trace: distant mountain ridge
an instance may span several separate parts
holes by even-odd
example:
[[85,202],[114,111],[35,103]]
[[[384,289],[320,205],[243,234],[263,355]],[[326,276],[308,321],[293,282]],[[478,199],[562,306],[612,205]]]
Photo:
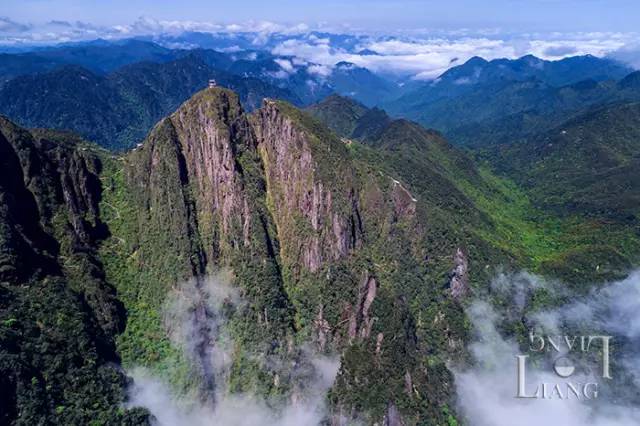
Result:
[[443,131],[453,143],[465,145],[478,146],[503,143],[524,138],[542,128],[548,129],[588,107],[618,101],[640,99],[640,90],[632,82],[634,71],[626,66],[615,61],[591,56],[572,57],[557,61],[545,61],[530,55],[516,60],[501,59],[489,61],[476,57],[457,67],[450,69],[437,79],[385,105],[392,114],[415,120],[424,125]]
[[[440,131],[455,144],[481,146],[522,140],[541,130],[548,130],[574,115],[608,103],[640,99],[640,78],[629,67],[613,60],[586,55],[548,61],[529,55],[516,59],[497,59],[489,61],[476,56],[450,69],[431,82],[399,84],[345,60],[329,67],[311,63],[292,56],[279,56],[241,43],[222,52],[196,46],[223,48],[230,39],[217,35],[192,33],[193,44],[162,39],[162,43],[180,48],[171,49],[147,40],[131,39],[114,42],[104,40],[41,49],[19,54],[5,54],[0,65],[0,111],[23,125],[73,130],[105,146],[119,149],[131,146],[141,140],[154,122],[204,86],[209,78],[216,78],[223,85],[237,90],[245,107],[250,110],[258,106],[263,97],[280,98],[299,106],[313,104],[333,93],[353,98],[368,108],[375,106],[383,108],[393,116],[406,118]],[[94,75],[83,75],[96,83],[93,87],[79,83],[81,90],[71,91],[68,85],[73,77],[65,78],[58,69],[64,66],[74,76],[79,65]],[[94,105],[90,105],[92,96],[105,112],[105,117],[100,117]],[[350,46],[356,41],[339,36],[337,42]],[[83,109],[81,113],[71,118],[73,108]]]
[[285,89],[278,88],[256,78],[238,76],[210,67],[205,61],[212,59],[201,56],[204,52],[195,52],[177,60],[161,63],[144,62],[128,65],[104,76],[75,65],[68,65],[40,74],[22,76],[11,80],[0,89],[0,113],[5,114],[24,126],[76,131],[84,137],[110,149],[120,150],[129,148],[141,141],[157,120],[174,110],[194,93],[207,85],[209,79],[216,79],[218,83],[237,90],[244,105],[250,110],[259,106],[265,97],[285,99],[297,105],[301,101]]
[[116,42],[99,41],[68,46],[59,46],[35,50],[30,52],[14,54],[0,54],[0,86],[5,82],[20,75],[39,73],[48,71],[56,67],[72,64],[81,66],[90,70],[95,73],[105,74],[125,65],[141,61],[164,62],[176,59],[181,56],[180,52],[165,48],[154,43],[132,39]]
[[245,108],[251,110],[259,106],[265,97],[282,99],[299,106],[313,103],[336,91],[350,95],[371,105],[382,99],[391,97],[399,87],[367,70],[345,61],[332,68],[297,60],[292,57],[274,55],[268,52],[250,50],[226,53],[203,48],[185,49],[169,49],[149,41],[129,39],[116,42],[98,40],[91,42],[38,49],[27,53],[0,55],[0,112],[27,127],[43,127],[76,131],[84,137],[111,149],[126,149],[141,141],[151,127],[157,120],[175,109],[195,92],[205,87],[209,79],[214,78],[222,85],[237,91]]
[[497,170],[510,176],[525,187],[530,188],[535,202],[565,214],[577,211],[611,220],[635,222],[640,225],[640,212],[636,209],[640,202],[640,102],[613,104],[594,109],[572,118],[552,129],[535,136],[523,143],[503,145],[491,149],[483,156],[492,162]]
[[222,49],[224,44],[208,43],[204,42],[192,44],[168,43],[177,47],[170,48],[157,44],[152,41],[134,38],[115,41],[97,40],[90,42],[77,43],[41,48],[22,53],[8,53],[0,54],[0,86],[15,77],[27,74],[42,73],[64,65],[76,65],[81,66],[97,74],[108,74],[124,66],[140,62],[165,63],[195,54],[201,57],[211,67],[243,77],[255,77],[296,94],[304,104],[309,104],[318,101],[334,91],[344,94],[349,94],[370,105],[395,95],[398,87],[394,84],[364,68],[343,61],[333,67],[323,66],[291,57],[272,54],[266,50],[255,50],[255,46],[249,44],[244,46],[245,50],[225,52],[211,49]]
[[[437,78],[435,84],[445,83],[453,81],[459,84],[467,84],[484,83],[502,80],[526,80],[533,77],[539,80],[554,86],[561,86],[588,79],[593,79],[597,81],[622,78],[633,70],[630,67],[614,60],[596,57],[592,55],[575,56],[553,61],[541,59],[533,55],[526,55],[517,59],[496,59],[489,61],[479,57],[473,57],[463,64],[450,69]],[[468,78],[468,81],[459,81],[464,78]]]

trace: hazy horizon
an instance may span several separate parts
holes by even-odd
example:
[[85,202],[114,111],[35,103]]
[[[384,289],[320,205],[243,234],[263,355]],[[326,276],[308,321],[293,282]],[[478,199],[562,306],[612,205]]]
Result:
[[[155,7],[146,0],[129,4],[118,0],[108,6],[72,0],[28,0],[24,2],[9,0],[0,15],[0,50],[11,52],[64,43],[81,42],[99,39],[113,40],[140,38],[153,41],[170,48],[206,47],[228,52],[244,50],[262,50],[278,56],[293,57],[318,65],[318,73],[327,73],[339,62],[350,62],[374,72],[407,76],[417,79],[433,79],[451,67],[462,63],[476,55],[486,59],[517,58],[530,54],[548,60],[588,54],[619,59],[637,69],[640,63],[640,33],[625,30],[624,19],[616,26],[604,25],[609,17],[619,14],[616,8],[597,0],[581,2],[580,17],[563,26],[558,20],[574,2],[557,0],[518,1],[514,0],[492,0],[492,7],[479,8],[468,1],[456,1],[447,3],[411,1],[387,2],[376,0],[368,7],[359,7],[361,20],[348,13],[359,1],[335,7],[330,1],[321,7],[311,4],[286,7],[287,2],[270,3],[268,10],[252,1],[213,5],[193,0],[182,2],[179,8],[159,1]],[[180,36],[192,32],[226,34],[224,42],[204,45]],[[625,20],[632,20],[640,6],[633,4],[625,9]],[[332,19],[323,20],[324,12],[331,14]],[[525,14],[530,22],[519,22]],[[504,7],[495,7],[494,3],[504,3]],[[474,14],[472,22],[464,19]],[[550,13],[554,19],[544,19]]]
[[310,26],[323,25],[381,31],[423,28],[436,29],[454,29],[467,28],[475,30],[491,28],[512,31],[606,32],[635,31],[640,4],[631,0],[490,0],[481,2],[470,0],[454,0],[446,2],[427,0],[353,0],[348,2],[331,0],[320,3],[303,3],[290,0],[277,0],[266,3],[256,0],[248,0],[232,2],[213,2],[202,0],[187,0],[180,2],[141,0],[135,2],[120,0],[105,2],[92,2],[77,0],[5,0],[2,15],[16,22],[42,24],[53,20],[74,22],[78,21],[107,26],[122,25],[136,20],[141,16],[149,16],[159,20],[216,22],[226,24],[250,21],[269,21],[281,23],[305,23]]

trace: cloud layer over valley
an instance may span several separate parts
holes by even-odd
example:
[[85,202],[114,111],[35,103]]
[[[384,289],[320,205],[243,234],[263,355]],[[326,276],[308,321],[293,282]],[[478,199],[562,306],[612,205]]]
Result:
[[[456,373],[456,385],[460,410],[473,426],[511,426],[516,418],[519,426],[531,426],[543,424],[560,424],[568,426],[635,426],[640,415],[637,405],[637,390],[640,383],[640,354],[637,349],[640,342],[640,272],[635,272],[626,279],[595,290],[585,296],[570,298],[561,285],[525,273],[499,276],[492,284],[491,296],[507,302],[500,309],[486,297],[479,297],[466,311],[475,329],[475,338],[469,348],[474,360],[474,367]],[[603,379],[599,364],[603,349],[591,349],[595,354],[585,364],[594,368],[577,369],[575,374],[564,379],[553,372],[552,362],[559,357],[567,356],[575,361],[586,355],[575,346],[570,351],[558,336],[575,335],[611,335],[611,379]],[[506,332],[521,321],[517,318],[524,318],[527,328],[537,336],[553,336],[560,349],[558,353],[547,342],[543,357],[535,360],[530,347],[540,348],[539,340],[517,343],[514,334]],[[542,383],[548,383],[549,390],[558,384],[564,398],[559,398],[557,392],[548,398],[515,398],[518,390],[517,355],[527,354],[526,396],[531,396]],[[534,293],[551,295],[563,301],[558,307],[529,311]],[[597,383],[598,398],[576,397],[567,387],[567,383],[582,384]]]
[[637,66],[639,34],[626,32],[522,33],[505,32],[498,29],[474,30],[463,29],[459,30],[418,29],[392,32],[382,34],[319,24],[298,23],[289,25],[265,21],[252,21],[224,24],[198,21],[160,20],[144,16],[129,24],[109,25],[95,25],[88,22],[55,20],[37,24],[17,21],[6,17],[0,18],[0,49],[27,49],[38,46],[98,39],[115,40],[135,37],[153,41],[171,48],[185,48],[206,47],[224,51],[265,50],[277,55],[290,56],[302,62],[312,63],[318,73],[327,74],[336,64],[347,61],[379,73],[424,79],[433,79],[452,66],[459,65],[475,55],[486,59],[515,58],[530,54],[550,60],[577,55],[613,56]]
[[255,425],[276,426],[318,425],[326,417],[325,398],[327,392],[332,385],[339,368],[339,360],[330,357],[314,354],[306,348],[300,348],[303,359],[298,362],[265,356],[259,353],[251,354],[259,364],[268,364],[270,370],[292,376],[299,376],[304,384],[303,389],[294,391],[286,401],[275,401],[251,394],[229,394],[227,386],[233,354],[233,340],[229,331],[228,310],[241,311],[245,305],[237,289],[230,284],[230,274],[225,272],[188,281],[176,286],[167,299],[164,309],[164,324],[173,345],[181,350],[195,375],[195,385],[180,395],[162,378],[143,368],[132,368],[128,373],[134,380],[128,391],[128,407],[145,407],[152,415],[156,426],[188,425],[193,426],[251,426]]

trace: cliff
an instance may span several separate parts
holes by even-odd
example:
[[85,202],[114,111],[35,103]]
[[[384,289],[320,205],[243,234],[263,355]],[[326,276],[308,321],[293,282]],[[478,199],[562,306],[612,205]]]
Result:
[[126,318],[123,305],[116,297],[114,289],[106,280],[96,252],[96,243],[105,236],[105,228],[99,218],[100,183],[98,177],[101,165],[99,158],[86,146],[60,142],[66,136],[49,132],[28,132],[0,117],[0,201],[0,385],[3,402],[0,412],[0,424],[81,424],[96,420],[109,423],[145,424],[147,419],[143,411],[125,412],[117,409],[124,400],[125,377],[114,365],[120,361],[112,338],[124,328]]
[[[462,268],[454,261],[459,245],[453,240],[435,262],[429,259],[429,206],[413,196],[409,188],[309,116],[285,103],[268,100],[253,114],[244,113],[234,92],[212,87],[197,94],[174,113],[156,125],[142,146],[126,156],[124,171],[130,216],[127,220],[134,224],[125,238],[130,253],[121,257],[135,278],[131,284],[148,303],[145,315],[130,315],[128,330],[145,329],[148,317],[161,307],[163,296],[180,281],[228,266],[250,307],[249,313],[236,323],[238,346],[230,379],[233,389],[284,395],[302,384],[254,361],[254,354],[276,354],[293,360],[299,355],[290,344],[312,340],[317,351],[342,353],[342,368],[332,396],[336,413],[358,413],[372,420],[384,418],[391,403],[403,415],[439,417],[451,398],[446,359],[458,356],[464,334],[461,309],[448,290],[449,271]],[[156,346],[148,340],[133,354],[125,350],[124,357],[154,365]],[[140,338],[125,332],[122,347]],[[261,379],[245,374],[249,370],[257,370]],[[439,335],[439,341],[431,341],[431,335]]]
[[[244,112],[237,95],[223,88],[208,88],[196,94],[172,114],[158,122],[141,145],[123,156],[107,153],[69,134],[39,130],[27,131],[3,120],[1,145],[5,174],[2,186],[0,276],[8,295],[3,305],[3,334],[14,351],[1,365],[10,372],[15,358],[33,353],[32,347],[20,346],[19,334],[54,321],[58,337],[76,333],[43,351],[43,359],[63,353],[67,362],[49,364],[66,372],[53,377],[37,356],[22,363],[35,373],[7,374],[11,411],[4,416],[16,420],[25,409],[33,410],[25,419],[44,418],[54,423],[74,421],[93,414],[120,421],[146,422],[146,414],[141,410],[113,412],[124,397],[125,378],[110,365],[144,366],[168,379],[178,392],[196,391],[209,399],[221,384],[213,377],[207,348],[216,343],[205,323],[198,325],[194,354],[187,355],[171,341],[165,310],[170,293],[192,291],[196,300],[205,296],[206,276],[227,269],[245,304],[228,312],[228,331],[233,342],[224,390],[256,394],[274,402],[300,398],[308,383],[308,353],[339,355],[341,368],[328,397],[331,423],[353,418],[367,423],[418,424],[428,419],[440,422],[450,421],[454,384],[446,363],[463,358],[468,331],[462,307],[471,290],[492,272],[485,266],[513,260],[492,233],[498,226],[479,203],[495,189],[463,154],[449,146],[439,135],[409,122],[384,119],[371,132],[358,125],[369,138],[355,141],[339,137],[314,118],[284,102],[266,100],[253,114]],[[48,311],[30,305],[42,299],[38,291],[54,292]],[[195,307],[194,321],[209,321],[212,314],[202,303]],[[97,398],[94,392],[103,392],[102,405],[84,410],[83,402]],[[92,377],[85,382],[61,383],[84,373]],[[49,392],[45,398],[31,393],[33,387]],[[72,322],[59,319],[58,312],[67,312]],[[56,401],[45,407],[31,408],[45,400]]]

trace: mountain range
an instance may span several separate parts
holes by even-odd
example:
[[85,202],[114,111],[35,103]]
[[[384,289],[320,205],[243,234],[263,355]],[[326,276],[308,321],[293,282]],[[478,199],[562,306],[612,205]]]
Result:
[[[216,88],[200,92],[156,125],[141,147],[119,158],[58,132],[28,132],[3,120],[2,139],[4,168],[13,171],[11,182],[3,181],[3,214],[2,277],[3,285],[2,368],[10,403],[3,419],[23,422],[78,423],[97,418],[107,423],[144,421],[141,412],[117,411],[117,401],[123,399],[123,377],[109,365],[118,360],[151,368],[179,362],[182,356],[171,348],[158,319],[166,296],[176,283],[224,267],[234,268],[235,284],[241,289],[248,306],[232,318],[236,351],[230,380],[235,390],[275,396],[299,392],[297,378],[252,360],[260,354],[294,361],[302,356],[286,342],[310,339],[318,351],[344,350],[342,372],[334,393],[336,415],[382,418],[398,410],[416,415],[441,417],[451,395],[440,383],[449,377],[443,360],[461,344],[447,346],[445,336],[458,343],[464,334],[457,300],[468,291],[467,255],[461,238],[480,239],[447,221],[446,211],[465,201],[435,207],[432,213],[442,219],[426,224],[428,201],[418,201],[406,186],[352,149],[311,117],[279,101],[268,101],[251,115],[245,114],[235,93]],[[438,323],[415,323],[418,310],[452,318]],[[428,335],[440,335],[439,347],[430,340],[428,374],[422,348]],[[427,243],[430,228],[451,234],[436,246]],[[75,318],[56,322],[63,313],[47,298],[57,298]],[[87,341],[76,349],[63,346],[62,336],[73,336]],[[199,370],[175,373],[173,380],[186,385]],[[408,375],[422,396],[416,399],[404,391]],[[360,366],[378,364],[375,375]],[[31,332],[40,322],[47,333]],[[461,272],[449,276],[458,261]],[[68,385],[86,372],[87,379]],[[447,287],[456,276],[455,292]],[[45,266],[36,270],[29,267],[34,262]],[[98,397],[104,405],[91,405]],[[46,302],[50,310],[39,309]]]
[[206,86],[209,79],[215,79],[219,84],[237,91],[245,108],[255,109],[265,97],[284,99],[296,105],[306,105],[317,101],[336,91],[348,94],[368,103],[393,95],[396,86],[367,70],[348,63],[340,63],[326,75],[311,71],[319,66],[312,64],[295,64],[293,58],[275,56],[266,52],[245,51],[229,54],[207,49],[168,49],[147,41],[128,40],[114,43],[99,41],[85,44],[45,49],[19,54],[3,54],[0,63],[0,111],[25,126],[72,130],[110,149],[127,149],[139,143],[157,120],[174,110],[194,93]]
[[[405,93],[393,82],[344,61],[322,78],[313,64],[250,49],[226,53],[207,49],[170,49],[140,40],[113,44],[105,41],[16,54],[0,68],[5,78],[0,95],[0,191],[0,396],[0,424],[44,424],[147,425],[155,422],[153,408],[132,405],[132,371],[139,367],[168,383],[175,394],[214,408],[233,395],[251,396],[251,405],[275,409],[313,398],[315,380],[324,371],[317,357],[337,359],[338,373],[321,396],[325,424],[458,425],[468,421],[458,407],[454,370],[470,363],[469,346],[474,332],[468,313],[472,298],[482,293],[509,311],[510,307],[488,284],[494,276],[523,269],[563,283],[562,297],[587,294],[598,284],[624,278],[640,261],[640,99],[639,74],[616,62],[586,56],[551,62],[531,57],[487,62],[477,57],[428,83],[413,83]],[[542,287],[532,289],[527,309],[557,307],[559,299]],[[503,329],[514,341],[527,342],[528,320],[520,314]],[[180,43],[211,36],[191,34]]]
[[384,104],[385,109],[394,115],[405,117],[441,131],[455,144],[478,146],[518,141],[537,132],[543,128],[548,130],[587,108],[620,101],[638,99],[638,86],[633,83],[638,77],[632,69],[615,61],[590,56],[572,57],[558,61],[545,61],[532,56],[526,56],[516,60],[503,59],[488,61],[476,57],[459,66],[450,69],[434,81],[412,90],[398,98]]

